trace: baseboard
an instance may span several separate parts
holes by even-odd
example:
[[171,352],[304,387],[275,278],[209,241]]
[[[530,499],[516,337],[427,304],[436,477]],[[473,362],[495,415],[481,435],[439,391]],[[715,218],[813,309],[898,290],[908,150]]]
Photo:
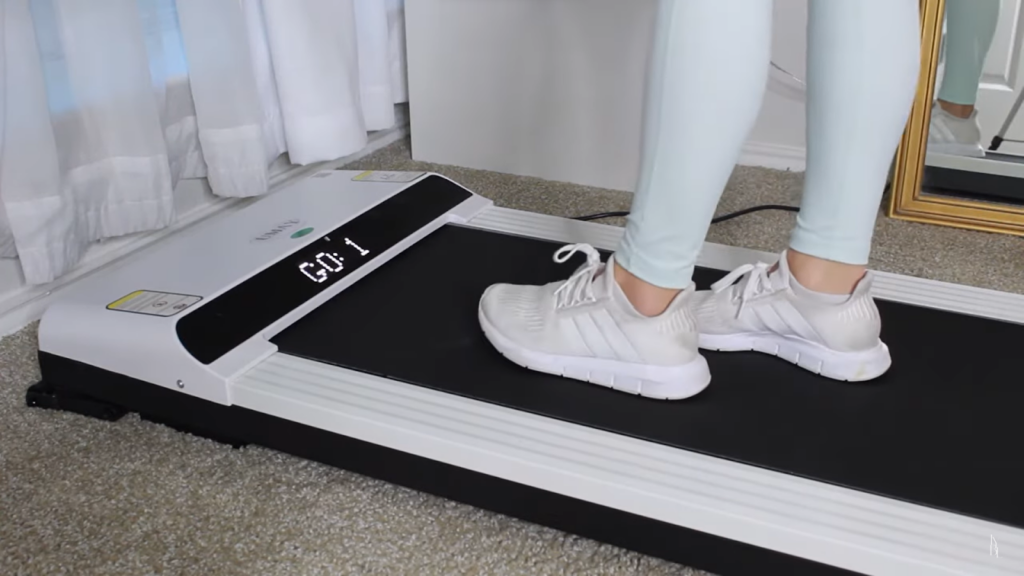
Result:
[[[213,198],[212,200],[183,214],[169,227],[156,231],[108,240],[92,246],[86,256],[74,270],[46,285],[22,285],[0,295],[0,337],[14,333],[40,318],[51,301],[76,282],[138,253],[145,248],[160,240],[182,231],[200,222],[231,213],[251,203],[253,199],[229,198]],[[270,178],[270,194],[275,192],[318,171],[337,168],[358,160],[408,136],[409,128],[406,114],[399,117],[399,125],[391,129],[371,134],[367,146],[355,154],[337,160],[296,167],[286,163],[284,169]],[[17,265],[17,261],[9,261],[10,264]]]
[[806,167],[806,150],[803,148],[785,145],[759,142],[748,142],[744,145],[741,157],[738,164],[742,166],[753,166],[781,170],[802,172]]

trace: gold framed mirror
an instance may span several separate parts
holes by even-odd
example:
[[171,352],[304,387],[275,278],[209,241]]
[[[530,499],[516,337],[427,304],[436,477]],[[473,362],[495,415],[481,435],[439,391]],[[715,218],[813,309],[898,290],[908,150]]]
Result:
[[[1012,151],[1000,150],[1002,141],[1017,142],[1007,137],[1008,131],[1024,132],[1024,53],[1024,44],[1019,39],[1024,23],[1020,14],[1021,0],[920,0],[922,35],[922,66],[918,89],[909,120],[895,159],[887,215],[897,219],[1024,236],[1024,142],[1017,143]],[[982,69],[976,86],[977,110],[967,119],[981,128],[976,154],[969,150],[961,156],[936,152],[940,130],[930,139],[932,120],[941,121],[948,115],[940,105],[945,106],[937,79],[945,61],[954,62],[948,53],[952,46],[963,52],[968,43],[957,39],[964,25],[955,18],[971,19],[975,37],[969,51]],[[987,10],[995,10],[987,24],[977,19],[979,2],[988,3]],[[962,68],[965,58],[956,55],[955,65]],[[938,110],[939,118],[933,119],[933,108]],[[978,50],[978,45],[985,45],[988,49]],[[951,134],[943,127],[940,134]],[[958,2],[973,2],[961,6]]]

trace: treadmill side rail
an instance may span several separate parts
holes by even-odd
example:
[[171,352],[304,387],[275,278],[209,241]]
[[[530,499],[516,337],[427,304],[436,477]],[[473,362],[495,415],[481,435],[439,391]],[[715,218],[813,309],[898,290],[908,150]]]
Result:
[[[640,516],[861,573],[892,576],[989,574],[1005,576],[1024,573],[1024,531],[1014,528],[627,437],[277,353],[234,384],[235,405],[338,434]],[[997,539],[1004,553],[998,558],[988,555],[989,538]]]

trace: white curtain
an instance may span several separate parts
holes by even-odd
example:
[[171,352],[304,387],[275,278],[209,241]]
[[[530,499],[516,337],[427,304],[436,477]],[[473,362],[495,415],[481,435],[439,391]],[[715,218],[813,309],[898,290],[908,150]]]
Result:
[[359,150],[367,143],[367,132],[389,128],[395,123],[394,104],[406,101],[403,0],[0,0],[0,257],[18,257],[28,283],[47,283],[74,267],[90,243],[98,239],[157,229],[173,223],[174,186],[182,178],[208,177],[215,195],[239,197],[266,193],[271,163],[285,151],[294,165],[340,158]]

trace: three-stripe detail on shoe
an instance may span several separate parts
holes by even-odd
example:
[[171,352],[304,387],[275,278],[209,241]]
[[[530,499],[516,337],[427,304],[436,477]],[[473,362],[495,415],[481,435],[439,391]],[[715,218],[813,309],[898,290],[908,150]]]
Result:
[[576,314],[564,319],[567,324],[573,327],[579,340],[588,350],[593,357],[612,359],[634,363],[642,363],[643,359],[630,340],[606,309],[584,314]]

